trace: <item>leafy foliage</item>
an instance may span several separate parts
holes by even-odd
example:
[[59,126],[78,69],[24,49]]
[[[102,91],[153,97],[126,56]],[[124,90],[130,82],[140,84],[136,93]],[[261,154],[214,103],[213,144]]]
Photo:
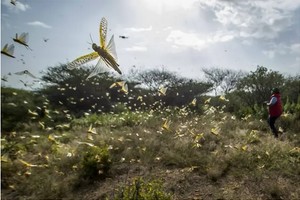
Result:
[[278,88],[282,88],[284,82],[284,78],[283,75],[278,72],[270,70],[269,71],[266,67],[260,66],[258,66],[256,70],[257,71],[252,72],[239,81],[238,85],[237,86],[238,95],[242,97],[243,102],[244,102],[249,106],[253,105],[256,103],[261,105],[264,101],[268,100],[271,94],[271,89],[276,87]]
[[42,80],[47,82],[49,86],[44,88],[41,92],[47,97],[52,104],[58,107],[69,110],[73,114],[78,117],[83,115],[84,112],[95,112],[110,111],[111,107],[111,103],[110,98],[107,94],[109,86],[116,80],[107,73],[98,75],[89,79],[85,79],[89,74],[91,70],[82,68],[71,70],[67,69],[66,65],[61,65],[57,67],[49,67],[44,76],[43,74]]
[[143,200],[154,199],[167,200],[171,200],[171,195],[163,191],[163,187],[162,186],[163,182],[158,180],[146,181],[141,178],[138,178],[133,181],[134,182],[129,184],[124,187],[121,187],[118,192],[118,195],[115,195],[114,199],[117,200],[121,199],[126,200]]
[[31,111],[37,110],[37,106],[42,107],[45,99],[40,95],[34,92],[33,92],[11,88],[7,88],[3,87],[1,89],[1,131],[11,131],[15,130],[22,129],[22,123],[27,123],[35,119],[41,118],[38,112],[37,115],[30,115],[28,110],[33,110]]
[[83,157],[81,161],[79,169],[80,171],[80,176],[81,176],[85,179],[92,181],[99,179],[102,179],[108,176],[108,173],[111,165],[110,156],[107,148],[94,146],[90,147],[88,146],[83,152]]
[[173,87],[177,85],[182,83],[185,79],[180,78],[174,73],[167,71],[163,69],[162,70],[156,69],[152,69],[154,70],[138,71],[132,71],[132,73],[130,79],[137,81],[140,84],[144,85],[148,89],[151,91],[157,91],[157,90],[160,86],[169,87]]

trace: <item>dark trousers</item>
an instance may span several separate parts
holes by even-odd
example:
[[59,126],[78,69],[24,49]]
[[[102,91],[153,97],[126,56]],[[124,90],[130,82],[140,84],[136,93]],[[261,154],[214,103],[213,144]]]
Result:
[[277,139],[278,135],[278,131],[275,126],[275,122],[277,118],[278,120],[279,116],[269,116],[268,121],[268,123],[272,131],[273,134]]

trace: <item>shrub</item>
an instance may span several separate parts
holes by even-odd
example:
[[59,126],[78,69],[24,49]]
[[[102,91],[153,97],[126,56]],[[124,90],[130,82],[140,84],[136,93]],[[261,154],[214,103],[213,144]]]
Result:
[[31,117],[28,113],[28,109],[34,110],[36,106],[41,104],[41,98],[32,92],[28,91],[11,88],[3,88],[2,86],[1,91],[1,108],[2,106],[1,115],[1,129],[3,132],[7,132],[18,129],[16,128],[19,123],[29,122],[30,121],[32,116]]
[[118,189],[117,195],[115,195],[113,199],[118,200],[120,199],[125,200],[146,200],[151,199],[156,200],[154,199],[165,200],[170,200],[172,196],[164,191],[162,186],[163,184],[161,180],[153,180],[148,182],[143,180],[142,178],[138,178],[128,185],[125,186]]
[[279,118],[279,125],[283,128],[284,132],[286,130],[291,130],[295,132],[299,132],[300,130],[300,126],[299,119],[297,119],[297,114],[290,114],[288,115],[284,115]]
[[89,146],[85,148],[87,149],[82,149],[84,153],[79,167],[79,172],[81,177],[88,181],[93,181],[99,179],[103,179],[107,177],[108,175],[109,170],[111,166],[111,162],[109,153],[107,147],[101,147],[93,146],[91,147]]

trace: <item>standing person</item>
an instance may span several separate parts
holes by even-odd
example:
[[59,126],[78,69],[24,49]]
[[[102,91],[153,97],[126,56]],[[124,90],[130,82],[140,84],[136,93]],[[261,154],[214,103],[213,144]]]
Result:
[[278,88],[274,88],[271,90],[272,94],[269,102],[266,102],[266,103],[269,108],[269,112],[268,123],[272,131],[273,135],[277,138],[278,138],[278,131],[275,126],[275,120],[279,118],[283,111],[282,108],[282,104],[279,90]]

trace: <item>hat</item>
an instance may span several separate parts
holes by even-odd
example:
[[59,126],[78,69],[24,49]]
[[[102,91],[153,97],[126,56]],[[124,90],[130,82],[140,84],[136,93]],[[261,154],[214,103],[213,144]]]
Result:
[[271,92],[272,90],[272,93],[278,94],[279,93],[279,89],[277,88],[272,88]]

